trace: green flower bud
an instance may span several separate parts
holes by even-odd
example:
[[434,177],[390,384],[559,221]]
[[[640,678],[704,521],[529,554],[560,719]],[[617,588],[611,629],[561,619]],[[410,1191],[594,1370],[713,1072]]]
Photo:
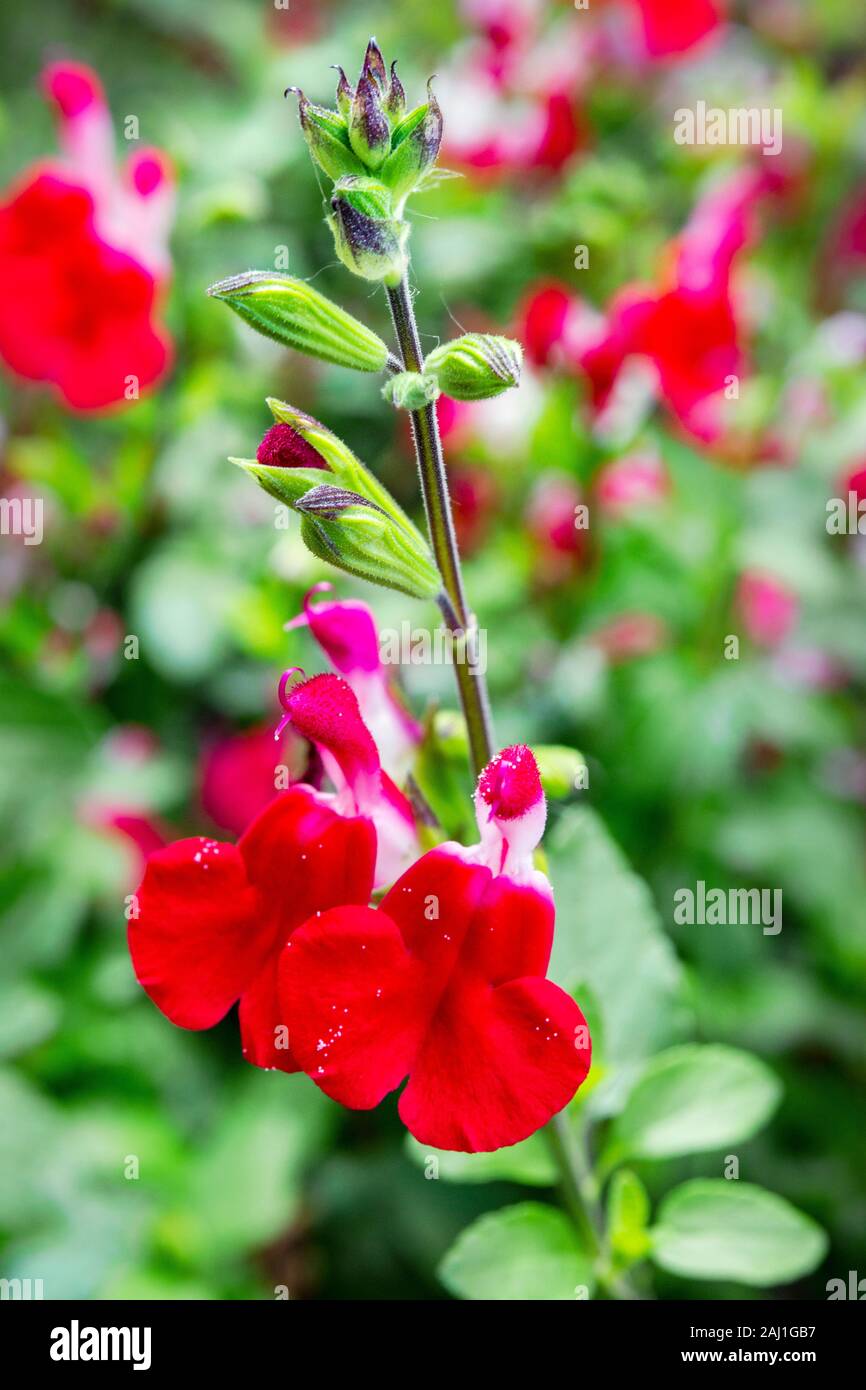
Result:
[[350,573],[419,598],[435,598],[441,589],[441,580],[427,548],[418,534],[406,531],[377,506],[358,494],[329,484],[321,484],[312,489],[295,506],[302,515],[302,538],[309,549],[320,558]]
[[[302,533],[311,550],[343,568],[419,596],[435,596],[442,586],[426,541],[387,490],[335,434],[313,418],[276,399],[267,401],[276,422],[265,434],[254,460],[230,459],[278,501],[302,515]],[[431,588],[431,575],[435,575],[435,587]],[[347,526],[358,519],[359,525]]]
[[[317,457],[318,465],[332,474],[331,482],[361,495],[378,506],[402,526],[411,529],[412,523],[387,490],[353,453],[344,442],[323,424],[286,403],[269,397],[267,403],[278,424],[288,425],[303,445]],[[309,454],[303,459],[291,460],[294,468],[299,461],[308,465],[314,460]]]
[[382,105],[382,97],[378,86],[371,76],[362,75],[354,95],[348,120],[348,136],[353,151],[368,169],[375,170],[389,153],[391,141],[390,125]]
[[298,88],[288,87],[285,92],[293,91],[299,95],[299,116],[301,128],[313,158],[331,179],[336,180],[348,175],[365,173],[365,166],[351,148],[346,120],[335,112],[313,105]]
[[396,125],[391,136],[391,151],[378,170],[378,178],[391,189],[395,202],[398,203],[417,187],[435,164],[441,143],[443,127],[442,113],[428,82],[428,102],[415,109]]
[[543,789],[547,797],[553,799],[561,799],[573,793],[578,787],[587,785],[587,765],[584,756],[578,751],[563,745],[533,745],[533,751],[538,767]]
[[382,281],[391,286],[398,284],[404,275],[406,267],[405,243],[409,233],[408,224],[393,216],[391,197],[387,188],[372,178],[351,177],[342,179],[336,184],[331,202],[332,215],[328,219],[334,237],[337,254],[346,266],[356,274],[371,281]]
[[518,384],[522,365],[522,348],[518,342],[504,337],[482,334],[468,334],[441,345],[429,354],[424,363],[424,372],[434,374],[443,393],[458,400],[469,401],[493,397]]
[[286,346],[331,363],[363,371],[376,372],[383,370],[389,358],[388,345],[362,323],[302,280],[274,273],[251,271],[223,281],[209,288],[208,294],[223,301],[253,328]]
[[383,397],[397,408],[413,411],[421,410],[436,400],[442,394],[435,376],[412,372],[403,372],[397,374],[386,382],[382,390]]

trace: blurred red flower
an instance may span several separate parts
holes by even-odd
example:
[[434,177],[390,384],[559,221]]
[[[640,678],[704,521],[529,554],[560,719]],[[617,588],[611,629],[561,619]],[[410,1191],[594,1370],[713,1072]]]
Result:
[[70,408],[83,411],[98,410],[124,400],[135,399],[164,373],[170,360],[170,341],[155,316],[169,271],[166,241],[173,199],[172,180],[165,158],[156,150],[141,150],[131,157],[119,177],[114,167],[110,116],[99,80],[89,68],[74,64],[54,64],[43,73],[43,87],[59,112],[62,158],[32,166],[0,202],[0,274],[5,288],[0,304],[0,356],[17,376],[53,385]]

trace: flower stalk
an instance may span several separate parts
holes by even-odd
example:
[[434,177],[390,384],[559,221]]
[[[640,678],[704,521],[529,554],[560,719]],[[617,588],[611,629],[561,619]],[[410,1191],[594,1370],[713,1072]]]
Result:
[[[422,408],[409,412],[431,547],[443,581],[443,594],[440,604],[446,624],[456,636],[469,632],[475,622],[466,598],[435,406],[430,402]],[[491,758],[494,746],[491,714],[485,676],[471,664],[460,662],[455,665],[460,700],[466,722],[473,769],[477,777]],[[397,286],[387,288],[388,300],[405,372],[421,372],[423,359],[408,279],[405,275]]]

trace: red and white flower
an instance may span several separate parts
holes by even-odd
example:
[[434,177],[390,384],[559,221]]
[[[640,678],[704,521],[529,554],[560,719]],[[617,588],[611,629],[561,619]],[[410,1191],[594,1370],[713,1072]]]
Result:
[[396,692],[392,673],[382,661],[376,620],[368,605],[359,600],[328,600],[312,602],[314,595],[333,591],[331,583],[324,581],[315,585],[305,596],[303,611],[286,625],[287,631],[307,626],[335,671],[344,678],[356,696],[363,720],[372,735],[383,761],[393,777],[401,779],[408,770],[421,738],[421,728],[407,710]]
[[151,854],[138,895],[138,915],[129,922],[129,947],[138,980],[159,1008],[177,1025],[198,1030],[215,1025],[238,1000],[243,1049],[248,1060],[262,1067],[297,1070],[280,1015],[276,991],[276,971],[280,953],[294,930],[317,913],[342,904],[367,904],[376,883],[390,881],[418,850],[409,804],[380,769],[376,747],[361,718],[355,696],[342,679],[326,673],[281,692],[287,721],[315,744],[337,790],[328,794],[299,783],[280,795],[253,820],[235,846],[202,836],[182,840]]
[[591,1047],[584,1016],[569,995],[546,978],[554,926],[554,901],[548,879],[533,866],[532,853],[543,832],[546,809],[535,759],[528,749],[517,745],[498,754],[480,777],[475,800],[481,843],[471,848],[448,842],[422,856],[391,889],[377,909],[344,905],[319,915],[294,932],[280,962],[280,998],[298,1063],[327,1094],[353,1109],[372,1108],[409,1076],[398,1105],[401,1118],[419,1142],[449,1149],[483,1151],[519,1142],[568,1104],[590,1068]]

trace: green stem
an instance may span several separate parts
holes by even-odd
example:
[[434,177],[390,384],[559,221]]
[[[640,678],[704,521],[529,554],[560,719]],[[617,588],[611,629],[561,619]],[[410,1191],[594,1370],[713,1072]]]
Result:
[[559,1171],[559,1184],[565,1204],[584,1245],[594,1264],[599,1282],[610,1295],[624,1301],[636,1300],[640,1297],[624,1275],[613,1268],[604,1233],[604,1216],[599,1199],[598,1186],[590,1164],[582,1136],[575,1136],[564,1112],[560,1112],[547,1125],[543,1131]]
[[566,1206],[590,1257],[596,1262],[601,1252],[601,1235],[590,1217],[576,1169],[568,1121],[561,1111],[546,1126],[543,1132],[550,1148],[559,1173],[559,1183]]
[[[471,631],[475,621],[466,599],[435,407],[429,405],[422,410],[410,412],[413,435],[430,541],[443,584],[443,593],[440,604],[446,623],[456,636]],[[492,723],[485,677],[471,660],[467,660],[465,647],[455,662],[455,670],[463,712],[466,720],[472,762],[476,776],[491,759],[493,751]],[[405,276],[398,286],[386,290],[405,371],[420,371],[423,358],[408,280]]]

